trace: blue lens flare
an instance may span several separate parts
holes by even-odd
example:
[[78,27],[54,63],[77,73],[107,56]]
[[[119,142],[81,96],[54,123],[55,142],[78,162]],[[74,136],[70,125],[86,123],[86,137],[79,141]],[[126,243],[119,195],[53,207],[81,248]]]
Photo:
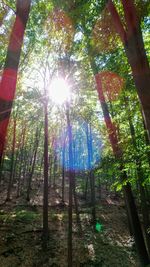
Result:
[[[100,134],[96,129],[93,129],[93,127],[86,123],[80,123],[82,124],[78,124],[72,127],[72,141],[71,139],[72,146],[73,168],[74,171],[83,171],[90,170],[96,167],[100,162],[101,157],[102,143],[101,139]],[[67,170],[69,170],[69,145],[67,129],[62,133],[62,134],[60,138],[61,142],[58,142],[58,146],[57,149],[59,156],[60,160],[60,164]]]

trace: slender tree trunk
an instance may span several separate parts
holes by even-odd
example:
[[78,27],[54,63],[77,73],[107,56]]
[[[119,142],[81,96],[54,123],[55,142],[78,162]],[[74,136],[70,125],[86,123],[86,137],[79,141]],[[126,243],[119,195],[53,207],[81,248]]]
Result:
[[88,156],[88,164],[89,176],[91,191],[91,198],[92,214],[92,222],[95,230],[96,221],[96,217],[95,202],[95,179],[94,174],[92,170],[93,153],[92,142],[92,138],[91,125],[87,125],[86,130],[87,140]]
[[48,163],[48,106],[47,99],[45,99],[44,112],[44,147],[44,183],[43,200],[43,248],[47,249],[47,243],[49,234],[48,225],[48,166],[49,168]]
[[40,165],[40,177],[42,174],[43,165],[44,159],[44,155],[42,155]]
[[36,159],[38,147],[39,140],[40,136],[38,134],[38,129],[37,127],[35,139],[35,144],[33,153],[33,157],[31,169],[30,168],[28,180],[27,195],[26,200],[29,201],[30,201],[30,197],[31,185],[32,179],[34,172]]
[[75,162],[77,165],[77,156],[75,143],[74,139],[72,143],[73,155],[73,168],[74,172],[73,170],[72,182],[73,192],[74,202],[76,214],[76,219],[79,231],[79,234],[82,234],[82,229],[80,217],[79,210],[78,200],[76,192],[76,172],[75,174],[76,167]]
[[52,158],[51,149],[49,155],[49,161],[48,159],[49,165],[49,186],[51,189],[52,181]]
[[[147,147],[150,145],[150,143],[147,132],[144,119],[143,117],[143,113],[141,111],[142,117],[142,119],[144,130],[145,143]],[[150,168],[150,150],[148,150],[146,151],[147,155],[147,158],[149,165]]]
[[55,146],[54,149],[54,158],[53,171],[53,186],[55,189],[56,185],[56,180],[57,166],[57,155],[55,150]]
[[72,177],[73,177],[73,192],[74,200],[76,215],[76,219],[79,231],[79,234],[82,234],[82,227],[80,217],[79,208],[77,196],[76,191],[76,185],[75,174],[75,170]]
[[64,140],[62,151],[62,203],[66,202],[65,201],[64,195],[65,187],[65,142]]
[[28,19],[30,9],[31,1],[32,0],[27,0],[23,1],[17,0],[16,7],[16,17],[12,30],[9,42],[5,64],[3,73],[2,78],[0,84],[0,163],[1,161],[4,148],[7,129],[7,128],[9,121],[11,110],[16,88],[17,77],[18,69],[20,58],[21,49],[23,41],[24,33]]
[[25,141],[26,129],[26,124],[23,130],[22,136],[21,147],[20,153],[19,164],[20,164],[19,169],[18,181],[17,190],[17,197],[21,196],[20,195],[21,183],[22,169],[23,160],[24,146]]
[[24,186],[26,178],[27,165],[28,161],[28,153],[26,145],[24,148],[23,159],[22,175],[22,189],[24,189]]
[[69,200],[68,217],[69,222],[68,229],[68,267],[72,267],[72,197],[73,181],[73,177],[74,173],[73,168],[73,159],[72,142],[72,129],[70,121],[69,110],[69,106],[67,105],[66,115],[67,121],[68,136],[69,146]]
[[85,183],[85,193],[84,194],[85,200],[87,200],[88,186],[89,175],[87,173]]
[[9,181],[8,185],[7,196],[6,201],[10,201],[10,197],[12,185],[13,179],[14,162],[15,147],[16,143],[16,119],[14,119],[13,135],[12,150],[11,166],[10,173]]
[[16,175],[17,177],[17,164],[19,160],[18,161],[19,157],[19,153],[21,148],[22,142],[22,137],[24,129],[23,127],[19,138],[18,147],[17,145],[16,150],[17,150],[15,154],[14,166],[13,171],[13,175],[12,179],[14,182]]
[[98,179],[98,192],[99,196],[98,194],[100,201],[101,199],[101,190],[102,192],[101,187],[101,180],[99,176]]

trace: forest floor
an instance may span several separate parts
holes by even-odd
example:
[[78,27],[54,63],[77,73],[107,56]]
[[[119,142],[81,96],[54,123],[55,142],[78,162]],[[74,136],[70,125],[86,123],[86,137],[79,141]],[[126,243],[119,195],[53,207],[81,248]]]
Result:
[[[68,206],[66,200],[66,206],[61,206],[61,199],[59,193],[59,188],[50,189],[49,196],[49,239],[47,251],[43,250],[41,245],[42,227],[42,188],[35,192],[34,192],[29,204],[23,197],[17,198],[14,195],[10,202],[5,202],[6,194],[5,189],[0,195],[1,196],[0,203],[0,267],[7,267],[67,267],[67,229],[68,225],[67,218]],[[78,228],[76,222],[76,215],[74,211],[73,216],[73,266],[76,267],[134,267],[138,267],[139,265],[135,249],[134,243],[129,234],[128,230],[126,214],[124,204],[122,200],[117,201],[107,196],[107,198],[97,201],[96,207],[97,219],[102,226],[100,232],[93,231],[93,227],[91,225],[91,220],[90,207],[82,201],[80,201],[80,214],[82,226],[82,234],[79,234]]]

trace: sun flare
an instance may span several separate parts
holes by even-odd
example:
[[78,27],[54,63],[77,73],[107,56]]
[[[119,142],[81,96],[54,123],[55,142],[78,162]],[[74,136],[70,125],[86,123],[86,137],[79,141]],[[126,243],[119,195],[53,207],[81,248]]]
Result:
[[62,78],[54,78],[51,83],[49,90],[49,95],[51,100],[55,103],[59,105],[63,104],[64,102],[69,100],[70,94],[69,86],[68,85],[66,81]]

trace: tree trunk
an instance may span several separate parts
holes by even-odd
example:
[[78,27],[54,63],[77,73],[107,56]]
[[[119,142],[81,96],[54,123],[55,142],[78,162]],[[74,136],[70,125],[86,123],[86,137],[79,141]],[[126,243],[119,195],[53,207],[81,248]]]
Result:
[[53,187],[56,188],[56,180],[57,166],[57,155],[55,149],[55,145],[54,147],[54,157],[53,170]]
[[75,170],[72,177],[73,179],[73,192],[74,200],[76,215],[76,219],[79,231],[79,234],[82,234],[82,227],[80,217],[79,209],[77,196],[76,191],[76,185],[75,174]]
[[30,170],[29,173],[28,181],[27,194],[26,200],[29,201],[30,201],[30,197],[31,185],[33,175],[35,167],[36,158],[38,147],[39,142],[40,134],[38,136],[38,129],[37,127],[35,139],[35,144],[33,154],[33,158],[32,162],[31,166],[32,165]]
[[49,168],[48,163],[48,106],[47,99],[45,99],[44,110],[44,183],[43,200],[43,248],[47,249],[47,244],[49,232],[48,227],[48,166]]
[[72,267],[72,197],[73,181],[73,177],[74,173],[73,168],[73,159],[72,142],[72,129],[70,121],[69,110],[69,106],[67,105],[66,115],[67,121],[68,136],[69,146],[69,200],[68,217],[69,222],[68,229],[68,267]]
[[[146,249],[142,232],[138,215],[136,206],[134,200],[133,195],[131,189],[131,187],[129,183],[127,183],[127,185],[123,187],[124,195],[127,201],[126,200],[129,215],[131,227],[132,227],[132,231],[133,233],[136,246],[140,260],[141,264],[143,267],[147,266],[150,262],[148,256],[147,250]],[[123,179],[126,179],[126,173],[124,178],[123,176]]]
[[26,129],[26,125],[25,125],[22,133],[21,148],[20,152],[19,165],[20,163],[19,170],[18,180],[17,189],[17,197],[21,196],[20,195],[21,183],[22,169],[23,160],[24,146],[25,141]]
[[86,176],[85,181],[85,188],[84,197],[86,201],[87,199],[88,189],[88,185],[89,175],[88,173],[87,175],[84,176]]
[[[124,195],[126,200],[124,201],[126,202],[129,216],[130,223],[132,228],[132,233],[133,231],[136,246],[138,253],[142,266],[146,266],[145,265],[150,263],[143,236],[141,227],[136,207],[131,189],[131,187],[129,183],[128,183],[123,186]],[[96,82],[97,86],[97,89],[100,101],[103,112],[104,118],[106,125],[109,137],[110,142],[115,156],[118,161],[123,162],[122,159],[123,154],[121,149],[119,145],[119,141],[117,136],[116,129],[115,125],[113,125],[105,99],[102,88],[101,79],[100,74],[96,74],[95,77]],[[124,167],[121,162],[120,166],[121,178],[121,182],[123,182],[127,181],[127,176],[125,170],[124,172]],[[94,62],[91,64],[95,64]],[[95,72],[95,67],[94,70]]]
[[64,195],[65,187],[65,141],[63,142],[62,155],[62,203],[66,202],[65,201]]
[[107,6],[108,9],[111,14],[113,22],[120,37],[123,43],[128,61],[132,69],[132,73],[140,103],[141,103],[145,124],[148,132],[149,139],[150,141],[150,92],[149,88],[150,80],[150,70],[148,61],[144,47],[144,43],[140,26],[140,22],[138,18],[135,5],[132,0],[122,0],[127,30],[125,30],[120,17],[112,1],[113,0],[109,0]]
[[19,149],[21,148],[22,142],[22,137],[23,133],[24,129],[23,131],[24,128],[23,127],[20,135],[18,144],[16,148],[17,152],[16,150],[14,164],[13,172],[13,176],[12,179],[14,182],[16,175],[17,177],[17,163],[19,160],[19,151],[20,153]]
[[93,153],[92,142],[92,138],[91,125],[87,126],[89,125],[87,123],[86,131],[87,139],[88,161],[88,166],[89,178],[91,190],[91,198],[92,214],[92,223],[95,230],[96,221],[96,217],[95,200],[95,179],[94,174],[92,170]]
[[16,17],[12,30],[9,42],[5,64],[3,73],[2,78],[0,84],[0,163],[1,161],[4,148],[7,129],[7,128],[9,121],[11,110],[16,88],[17,78],[18,69],[20,58],[21,49],[23,41],[24,33],[28,19],[30,9],[31,1],[32,0],[27,0],[23,1],[17,0],[16,7]]
[[10,197],[12,185],[13,179],[14,162],[15,147],[16,143],[16,119],[14,119],[13,135],[12,151],[11,165],[10,174],[8,188],[7,192],[7,196],[6,201],[10,201]]
[[139,188],[141,204],[141,208],[143,219],[144,229],[144,233],[146,242],[149,255],[150,255],[150,240],[147,230],[149,226],[149,218],[147,202],[146,198],[145,189],[143,185],[142,184],[144,180],[144,174],[142,170],[141,164],[141,160],[139,157],[139,153],[136,140],[135,131],[134,126],[132,122],[130,109],[128,104],[128,100],[125,96],[124,99],[124,100],[128,117],[129,124],[131,137],[132,139],[132,143],[136,154],[135,156],[135,160],[137,172],[137,180]]

